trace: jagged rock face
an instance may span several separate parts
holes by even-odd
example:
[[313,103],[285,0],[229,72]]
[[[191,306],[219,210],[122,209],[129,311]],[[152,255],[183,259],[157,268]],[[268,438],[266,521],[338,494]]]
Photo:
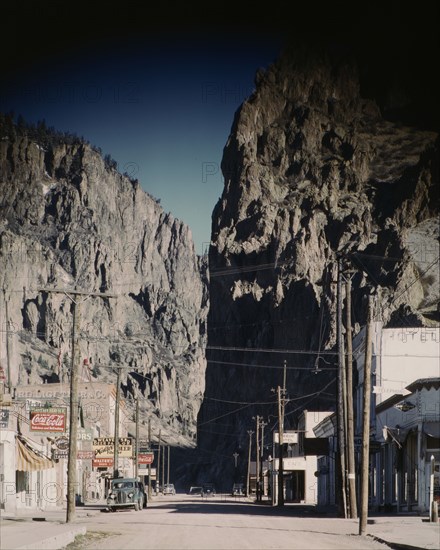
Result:
[[[5,305],[13,333],[9,340],[9,360],[13,384],[58,381],[68,381],[72,323],[71,302],[65,294],[44,292],[43,288],[79,289],[87,291],[114,294],[114,298],[89,297],[81,305],[80,349],[82,358],[88,358],[89,368],[79,375],[102,381],[115,382],[114,366],[123,365],[122,378],[124,393],[140,397],[141,415],[151,417],[154,436],[162,427],[162,438],[170,444],[194,445],[195,421],[204,391],[206,320],[208,307],[206,263],[196,256],[189,228],[163,210],[156,200],[141,190],[140,185],[108,167],[94,149],[84,143],[58,144],[45,150],[26,136],[3,139],[0,143],[0,192],[2,199],[0,226],[0,284],[4,291],[2,299],[2,329],[6,325]],[[6,349],[2,346],[1,363],[6,368]]]
[[[238,109],[223,155],[224,193],[213,211],[210,262],[210,302],[206,399],[200,413],[200,441],[206,449],[219,442],[215,432],[229,433],[217,448],[224,458],[240,448],[246,464],[247,430],[255,427],[251,414],[277,417],[270,390],[282,383],[282,361],[287,360],[287,390],[292,399],[323,389],[335,374],[312,376],[311,371],[318,351],[333,347],[336,337],[335,323],[337,258],[350,259],[355,272],[352,277],[354,318],[357,327],[365,321],[367,284],[377,288],[380,296],[378,312],[385,323],[404,323],[403,316],[423,325],[438,319],[438,191],[438,134],[385,121],[374,101],[361,98],[356,67],[351,61],[335,60],[321,53],[288,52],[266,71],[257,72],[255,93]],[[294,424],[295,410],[316,406],[333,407],[334,398],[323,393],[313,401],[302,398],[290,403],[286,422]],[[229,348],[261,348],[267,352],[245,352]],[[275,349],[294,350],[304,353],[267,353]],[[211,469],[220,476],[222,465]],[[233,476],[232,459],[226,461]],[[245,407],[239,414],[232,410]],[[251,367],[266,364],[269,368]]]

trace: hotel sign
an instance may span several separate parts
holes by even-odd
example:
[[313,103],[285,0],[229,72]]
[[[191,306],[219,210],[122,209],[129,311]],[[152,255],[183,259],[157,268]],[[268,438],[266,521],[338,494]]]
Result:
[[67,408],[33,408],[30,412],[30,431],[47,432],[65,432],[66,426]]

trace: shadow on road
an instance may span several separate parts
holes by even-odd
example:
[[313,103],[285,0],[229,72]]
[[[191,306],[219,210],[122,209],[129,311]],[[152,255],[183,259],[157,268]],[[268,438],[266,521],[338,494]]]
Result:
[[331,509],[318,508],[317,506],[294,504],[289,503],[282,507],[274,506],[267,503],[238,502],[232,499],[228,500],[209,499],[199,500],[194,499],[186,502],[178,501],[155,502],[154,506],[163,509],[169,509],[171,512],[181,514],[189,513],[212,514],[234,514],[255,516],[257,515],[275,517],[337,517],[335,512]]

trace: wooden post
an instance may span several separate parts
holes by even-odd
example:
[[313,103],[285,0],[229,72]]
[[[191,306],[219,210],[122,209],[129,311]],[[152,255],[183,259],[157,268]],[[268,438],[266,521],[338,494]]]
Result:
[[[148,464],[148,498],[150,499],[152,495],[151,474],[151,464],[152,463]],[[152,420],[148,419],[148,448],[151,452],[151,421]]]
[[278,402],[279,424],[279,454],[278,489],[278,506],[283,508],[284,504],[284,475],[283,454],[284,436],[283,438],[284,428],[284,414],[285,406],[286,384],[286,361],[284,361],[283,378],[283,386],[282,390],[278,385]]
[[372,320],[373,298],[369,294],[368,301],[368,309],[366,330],[365,343],[365,361],[364,368],[363,401],[363,423],[362,446],[361,473],[360,517],[359,528],[359,535],[364,535],[366,530],[368,511],[368,497],[369,475],[369,452],[370,430],[370,412],[371,390],[371,373],[372,351]]
[[260,480],[260,460],[259,431],[259,424],[260,418],[257,414],[256,421],[256,496],[257,502],[260,498],[259,484]]
[[138,459],[139,451],[139,400],[140,399],[136,398],[136,433],[135,440],[136,438],[135,457],[135,479],[139,478],[138,477],[138,463],[139,457]]
[[250,493],[250,485],[251,465],[251,454],[252,438],[252,434],[255,433],[251,430],[248,430],[247,432],[249,436],[248,457],[248,466],[247,479],[246,496],[249,497]]
[[79,410],[78,393],[78,375],[80,359],[79,338],[79,331],[81,314],[80,309],[80,302],[77,298],[77,301],[72,300],[73,306],[72,350],[71,365],[70,398],[69,448],[67,474],[67,504],[66,523],[74,522],[75,518],[76,490],[77,486],[76,479],[77,451],[78,415]]
[[161,429],[159,429],[159,433],[158,454],[158,458],[156,476],[156,494],[159,494],[160,490],[160,474],[161,448]]
[[115,478],[119,477],[119,471],[118,467],[119,457],[119,413],[120,391],[120,381],[121,369],[118,365],[117,372],[116,392],[115,413],[114,438],[114,472],[113,477]]
[[346,396],[345,361],[343,350],[342,325],[342,284],[341,261],[339,258],[338,263],[337,286],[337,329],[338,351],[338,408],[337,412],[338,438],[338,443],[340,467],[340,497],[339,501],[343,510],[340,510],[340,514],[345,518],[347,517],[346,478],[346,468],[345,449],[346,445],[345,438],[345,422],[346,412],[345,400]]
[[351,277],[349,273],[346,283],[346,328],[347,350],[347,368],[346,372],[347,376],[347,441],[348,463],[348,484],[349,494],[350,518],[354,519],[357,518],[357,507],[355,465],[354,432],[353,394],[353,385],[352,336],[351,313]]

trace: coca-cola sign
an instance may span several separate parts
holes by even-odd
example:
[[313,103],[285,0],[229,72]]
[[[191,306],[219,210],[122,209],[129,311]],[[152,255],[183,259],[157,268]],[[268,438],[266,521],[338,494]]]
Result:
[[31,431],[56,432],[65,432],[67,410],[64,408],[39,408],[30,410],[30,427]]

